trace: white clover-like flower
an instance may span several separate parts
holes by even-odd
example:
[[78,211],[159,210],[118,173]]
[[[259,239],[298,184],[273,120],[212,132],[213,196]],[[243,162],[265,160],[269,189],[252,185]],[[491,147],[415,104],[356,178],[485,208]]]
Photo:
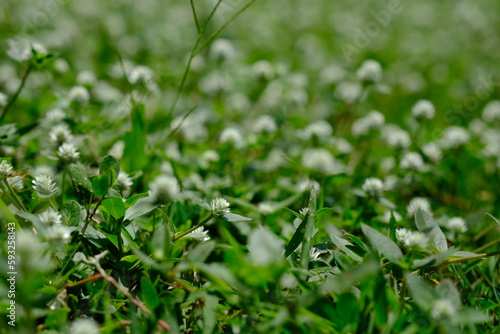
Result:
[[53,127],[49,133],[49,137],[51,142],[58,146],[68,142],[72,140],[73,137],[68,127],[65,123],[61,123],[63,124],[58,124]]
[[70,161],[78,159],[80,157],[80,153],[78,152],[76,146],[70,143],[63,143],[58,149],[58,154],[63,160]]
[[37,42],[31,42],[25,39],[18,39],[16,40],[12,39],[7,40],[9,47],[6,53],[10,58],[19,62],[23,62],[28,60],[33,57],[32,50],[33,49],[39,54],[48,54],[47,49],[41,44]]
[[92,320],[85,318],[79,318],[72,322],[70,329],[71,334],[99,334],[100,330],[97,324]]
[[352,146],[346,139],[342,138],[334,138],[334,140],[333,145],[338,152],[342,154],[348,154],[352,152]]
[[417,101],[413,107],[412,108],[412,116],[418,119],[432,119],[435,115],[435,109],[434,105],[430,101],[422,99],[422,100]]
[[254,75],[258,78],[262,78],[263,79],[268,80],[272,79],[275,75],[275,70],[273,66],[269,61],[265,60],[260,60],[255,63],[252,67],[252,71]]
[[126,172],[122,171],[120,171],[117,177],[114,185],[121,189],[125,190],[130,188],[133,184],[132,180]]
[[8,102],[8,96],[5,94],[1,92],[0,93],[0,107],[2,107],[2,108],[6,106]]
[[89,70],[85,70],[80,72],[79,72],[76,80],[78,84],[83,85],[93,86],[94,85],[97,83],[97,79],[95,73]]
[[130,83],[135,84],[146,84],[146,85],[152,82],[154,78],[154,72],[150,67],[141,65],[139,66],[134,67],[129,76],[129,79]]
[[65,73],[69,71],[70,67],[68,63],[65,59],[61,58],[58,58],[54,60],[54,67],[58,73]]
[[57,224],[50,226],[47,230],[47,239],[51,241],[62,241],[64,242],[68,240],[71,234],[71,229],[66,226],[60,225],[62,224]]
[[334,168],[337,164],[331,153],[325,149],[309,149],[304,152],[302,159],[302,163],[305,168],[312,170],[321,174],[329,174]]
[[443,136],[440,141],[441,147],[446,148],[457,148],[467,143],[470,139],[470,135],[467,130],[461,127],[457,126],[449,126],[444,132]]
[[15,191],[20,191],[24,189],[23,177],[19,175],[20,176],[16,176],[8,178],[7,181],[12,189]]
[[405,228],[399,228],[401,229],[396,229],[395,234],[397,241],[401,244],[407,244],[407,240],[408,238],[412,233],[413,232]]
[[338,99],[346,103],[350,104],[356,101],[361,95],[363,90],[361,85],[360,85],[356,83],[345,82],[341,82],[336,88],[334,92],[334,96]]
[[276,122],[274,118],[268,115],[261,115],[255,122],[253,128],[254,131],[258,133],[272,133],[276,132],[277,128],[277,126]]
[[485,121],[491,122],[495,121],[500,120],[500,100],[490,101],[484,108],[483,111],[482,116]]
[[353,136],[358,137],[364,135],[373,130],[379,129],[385,124],[385,119],[384,115],[379,112],[375,110],[370,111],[366,116],[356,120],[353,124],[351,129]]
[[434,142],[429,142],[422,147],[422,151],[426,157],[432,161],[436,162],[441,160],[442,158],[442,152],[439,146]]
[[356,73],[357,75],[361,80],[373,82],[379,82],[382,78],[382,68],[380,64],[376,61],[374,60],[367,60],[362,63],[360,67],[357,71]]
[[229,40],[225,39],[216,39],[212,44],[210,50],[210,57],[220,60],[225,60],[234,58],[235,54],[235,52],[234,48],[232,44]]
[[321,80],[324,84],[330,84],[339,82],[343,79],[344,79],[346,75],[346,71],[340,66],[336,65],[332,65],[324,68],[320,74]]
[[206,241],[210,240],[210,236],[208,236],[208,231],[205,231],[204,226],[202,226],[198,228],[189,233],[190,234],[185,235],[186,238],[193,238],[198,239],[202,241]]
[[[384,213],[383,217],[382,215],[382,221],[388,223],[390,222],[391,216],[391,210],[386,210]],[[401,221],[402,220],[402,216],[397,212],[396,211],[392,211],[393,215],[394,215],[394,219],[397,221]]]
[[55,173],[55,172],[53,168],[47,165],[37,165],[34,170],[33,173],[34,176],[47,175],[53,177],[54,177]]
[[303,131],[306,138],[311,138],[315,136],[319,138],[323,137],[327,137],[331,135],[333,131],[332,127],[331,126],[327,121],[323,120],[318,120],[308,125]]
[[210,203],[210,209],[213,214],[219,216],[224,214],[225,213],[230,212],[229,208],[230,204],[228,201],[223,198],[214,198]]
[[72,261],[76,263],[83,262],[87,261],[87,258],[85,254],[81,252],[78,252],[73,256]]
[[149,196],[152,202],[156,204],[165,204],[175,200],[179,197],[180,189],[179,184],[176,178],[170,175],[161,175],[156,177],[152,183],[150,183],[150,187]]
[[403,157],[400,166],[402,169],[409,170],[420,171],[424,169],[425,165],[423,159],[421,155],[415,152],[407,152]]
[[453,230],[457,230],[463,232],[464,232],[467,230],[467,226],[465,221],[463,218],[459,217],[453,217],[448,220],[448,227]]
[[0,178],[2,178],[4,179],[13,175],[14,174],[12,165],[10,164],[5,160],[3,160],[0,164]]
[[388,145],[395,148],[401,149],[409,147],[411,143],[410,135],[404,130],[398,127],[393,125],[389,125],[384,128],[383,132],[383,136]]
[[64,111],[60,109],[57,108],[55,109],[50,110],[45,114],[44,123],[49,124],[56,124],[62,121],[63,121],[66,116]]
[[447,299],[439,299],[434,302],[431,312],[431,315],[434,319],[439,320],[444,318],[448,318],[456,313],[457,309],[457,305],[456,305],[449,300]]
[[32,181],[33,185],[33,189],[36,191],[37,195],[41,198],[49,198],[55,195],[59,190],[55,183],[51,177],[46,175],[35,176],[35,180]]
[[235,148],[241,148],[245,145],[241,134],[239,130],[233,127],[229,127],[225,129],[224,129],[220,135],[219,139],[221,143],[231,143],[233,144]]
[[391,191],[395,189],[399,182],[400,181],[398,177],[394,175],[387,175],[385,179],[384,180],[384,190],[389,191]]
[[431,208],[430,203],[427,198],[420,197],[416,197],[412,199],[407,207],[407,211],[409,216],[414,216],[416,212],[420,209],[428,213],[431,213]]
[[82,86],[75,86],[73,87],[72,87],[68,95],[70,100],[79,104],[85,104],[89,101],[90,97],[89,91],[84,87]]
[[412,247],[422,248],[426,248],[428,245],[428,239],[426,235],[424,233],[416,231],[417,232],[413,232],[409,235],[408,236],[405,241],[405,246]]
[[260,203],[259,202],[258,207],[259,211],[264,215],[268,215],[274,212],[276,208],[276,207],[275,203],[269,201],[265,201]]
[[384,183],[380,179],[373,177],[369,177],[371,178],[366,179],[363,184],[362,186],[362,190],[366,193],[371,196],[377,197],[381,196],[384,190]]
[[54,209],[50,207],[48,209],[38,215],[38,216],[42,222],[42,223],[49,224],[61,224],[62,220],[62,216]]

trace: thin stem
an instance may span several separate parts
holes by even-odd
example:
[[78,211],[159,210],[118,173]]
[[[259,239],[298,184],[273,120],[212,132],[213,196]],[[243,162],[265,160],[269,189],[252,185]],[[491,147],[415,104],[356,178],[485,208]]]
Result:
[[196,10],[193,0],[190,0],[191,7],[193,15],[193,16],[196,26],[198,34],[201,34],[201,30],[200,28],[199,21]]
[[209,222],[214,216],[213,214],[210,214],[207,218],[200,223],[181,233],[175,236],[174,235],[173,241],[175,241],[179,239],[192,232],[193,231]]
[[87,220],[81,232],[82,236],[84,234],[89,224],[93,217],[96,213],[98,208],[103,200],[103,196],[101,199],[100,197],[96,204],[93,211],[87,218]]
[[27,79],[29,75],[32,71],[34,67],[33,64],[30,64],[27,69],[18,88],[16,92],[4,109],[3,113],[0,117],[0,122],[3,120],[9,110],[13,105],[17,99],[20,93],[24,87]]
[[[206,39],[202,45],[198,48],[194,54],[195,55],[196,55],[200,52],[207,46],[231,23],[241,14],[257,0],[250,0],[249,2],[237,11],[227,20],[214,32]],[[216,5],[218,6],[220,2],[221,1]]]
[[495,240],[494,240],[482,246],[474,251],[474,253],[480,252],[485,249],[486,249],[491,246],[495,244],[500,242],[500,238]]
[[167,136],[167,138],[170,138],[180,129],[184,122],[189,116],[197,107],[196,105],[195,107],[191,108],[185,115],[181,120],[177,126],[173,129],[170,132]]
[[2,180],[8,190],[12,200],[14,204],[18,209],[22,211],[27,212],[24,206],[17,196],[13,189],[11,187],[7,180],[8,179],[4,179]]
[[462,262],[472,260],[481,259],[497,255],[500,255],[500,250],[497,250],[497,251],[486,253],[479,254],[471,256],[459,258],[451,259],[449,259],[442,263],[441,266],[447,265],[453,263]]
[[219,0],[212,10],[207,19],[205,22],[204,26],[201,33],[204,34],[209,23],[213,17],[213,16],[222,2],[222,0]]

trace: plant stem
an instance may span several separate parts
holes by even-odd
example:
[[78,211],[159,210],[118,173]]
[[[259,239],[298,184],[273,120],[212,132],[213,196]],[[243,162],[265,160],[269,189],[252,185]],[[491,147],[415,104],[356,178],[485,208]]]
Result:
[[0,122],[3,120],[9,110],[13,105],[17,99],[20,93],[24,87],[27,79],[29,75],[32,71],[34,67],[32,66],[34,65],[30,64],[27,69],[17,90],[9,102],[4,109],[4,110],[0,117]]
[[191,7],[193,15],[193,16],[196,26],[198,34],[202,33],[201,32],[201,29],[199,23],[199,21],[196,10],[193,0],[190,0]]
[[90,222],[95,214],[96,214],[97,210],[104,198],[103,196],[101,199],[100,197],[96,204],[93,211],[87,218],[87,220],[81,232],[82,236],[84,234]]
[[173,241],[175,241],[179,239],[192,232],[193,231],[209,222],[214,216],[213,214],[210,214],[207,218],[200,223],[181,233],[175,236],[174,235]]
[[486,253],[479,254],[471,256],[459,258],[451,259],[449,259],[442,263],[441,266],[446,265],[453,263],[462,262],[472,260],[481,259],[497,255],[500,255],[500,250],[497,250],[497,251]]
[[22,211],[27,212],[24,206],[15,193],[8,182],[7,179],[4,179],[2,180],[8,190],[12,200],[14,204],[18,209]]

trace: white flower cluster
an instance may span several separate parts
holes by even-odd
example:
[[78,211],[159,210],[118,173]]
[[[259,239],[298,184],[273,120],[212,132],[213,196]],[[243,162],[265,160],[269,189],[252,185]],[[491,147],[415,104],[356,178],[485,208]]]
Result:
[[430,203],[427,198],[419,197],[414,197],[410,202],[407,207],[407,211],[409,216],[414,216],[416,212],[420,209],[428,213],[431,213],[431,207]]
[[380,179],[373,177],[369,177],[371,178],[366,179],[362,186],[362,190],[366,193],[371,196],[377,197],[381,196],[384,190],[384,183]]
[[356,83],[346,82],[341,82],[336,88],[334,92],[334,96],[338,99],[348,104],[351,104],[355,102],[361,95],[363,91],[362,86]]
[[362,63],[360,67],[357,71],[356,73],[358,77],[362,80],[372,82],[377,82],[381,81],[382,77],[382,68],[380,64],[376,61],[372,60],[367,60]]
[[417,119],[432,119],[435,115],[435,108],[433,104],[429,101],[427,100],[420,100],[416,102],[416,103],[412,108],[412,116],[416,118]]
[[180,192],[180,188],[178,182],[176,178],[170,175],[160,175],[155,178],[153,182],[149,186],[149,196],[151,200],[154,204],[166,204],[172,201],[176,200]]
[[424,233],[420,232],[413,232],[405,228],[401,228],[396,230],[396,238],[400,244],[408,247],[425,248],[428,246],[428,238]]
[[90,94],[86,87],[80,86],[75,86],[73,87],[72,87],[68,94],[69,100],[78,104],[82,105],[86,104],[89,100],[90,98]]
[[356,120],[353,124],[351,129],[353,136],[358,137],[362,136],[374,130],[380,129],[385,123],[385,119],[384,115],[377,111],[373,110],[364,117]]
[[315,136],[319,138],[326,137],[330,136],[332,134],[333,130],[331,126],[327,121],[323,120],[319,120],[310,124],[303,130],[303,134],[305,138],[309,139]]
[[45,175],[35,176],[35,180],[32,181],[33,185],[33,189],[36,191],[37,195],[41,198],[49,198],[55,195],[59,190],[55,183],[50,176]]
[[214,198],[210,203],[210,208],[212,213],[217,216],[223,215],[224,213],[231,212],[229,208],[230,204],[228,201],[223,198]]
[[12,165],[7,162],[8,161],[3,160],[0,164],[0,178],[4,179],[8,177],[13,175],[13,169]]
[[484,107],[482,115],[483,119],[488,122],[492,122],[495,121],[500,120],[500,100],[495,100],[490,102]]
[[423,159],[421,155],[415,152],[407,152],[403,157],[401,162],[400,167],[405,170],[422,171],[425,169],[425,165]]
[[401,149],[409,147],[411,143],[409,133],[395,125],[391,125],[386,126],[383,130],[382,135],[388,145],[395,148]]
[[327,175],[332,171],[337,163],[330,152],[325,149],[309,149],[304,152],[302,159],[302,163],[305,168],[312,170],[321,174]]
[[239,130],[233,127],[229,127],[225,129],[224,129],[220,135],[219,140],[222,143],[231,143],[236,148],[242,148],[246,145],[241,134]]
[[467,227],[466,223],[464,219],[460,217],[453,217],[448,220],[448,227],[452,230],[457,230],[463,232],[467,231]]
[[262,115],[258,117],[254,124],[253,129],[256,133],[272,133],[276,132],[277,128],[277,124],[275,120],[272,116],[266,115]]
[[450,126],[444,131],[443,136],[440,140],[440,146],[444,148],[457,148],[467,143],[470,139],[470,135],[467,130],[461,127],[457,126]]

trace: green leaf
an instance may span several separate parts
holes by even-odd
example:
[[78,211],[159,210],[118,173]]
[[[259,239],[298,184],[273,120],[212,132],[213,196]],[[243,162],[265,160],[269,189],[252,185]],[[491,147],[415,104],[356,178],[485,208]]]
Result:
[[165,224],[162,224],[155,230],[151,241],[153,248],[154,248],[153,253],[154,258],[160,260],[164,259],[166,257],[170,257],[170,251],[172,243],[170,232]]
[[68,200],[63,206],[60,212],[62,217],[62,223],[67,226],[78,226],[81,221],[82,217],[82,209],[80,205],[77,201],[72,200]]
[[303,238],[301,254],[300,259],[300,264],[303,269],[308,269],[310,260],[310,256],[311,244],[313,236],[315,221],[315,216],[317,204],[316,191],[313,186],[310,194],[309,201],[309,210],[307,216],[307,222],[305,226],[305,230]]
[[87,172],[84,166],[80,164],[70,164],[68,168],[69,173],[74,184],[87,190],[92,193],[92,184],[88,177]]
[[217,323],[217,313],[218,297],[207,294],[204,300],[203,316],[204,321],[203,326],[203,334],[209,334],[214,333],[214,330]]
[[488,213],[485,214],[489,217],[495,222],[499,225],[500,225],[500,222],[497,218],[492,215]]
[[117,198],[107,198],[102,201],[102,205],[111,216],[117,220],[118,220],[123,217],[124,217],[126,211],[125,209],[125,205],[121,199]]
[[397,243],[396,232],[396,220],[394,214],[394,213],[391,209],[390,221],[389,219],[390,233],[390,237],[393,242]]
[[338,315],[338,320],[341,325],[341,329],[346,329],[346,331],[353,332],[356,330],[356,326],[358,325],[360,316],[360,307],[356,298],[353,294],[349,292],[345,292],[340,295],[337,300],[336,308]]
[[192,262],[202,263],[205,262],[214,249],[216,245],[216,241],[210,240],[212,241],[205,242],[199,245],[195,248],[187,255],[186,259]]
[[306,215],[299,226],[296,230],[291,239],[287,245],[285,249],[285,255],[284,253],[285,258],[286,258],[296,250],[302,241],[305,233],[305,229],[307,222],[308,215]]
[[415,215],[415,220],[417,228],[422,232],[427,233],[431,237],[435,246],[438,251],[442,252],[447,250],[448,248],[446,237],[442,231],[439,226],[429,214],[423,210],[418,209]]
[[92,181],[92,186],[94,194],[99,197],[103,197],[107,194],[109,189],[110,189],[111,185],[109,176],[105,174],[101,174],[103,175],[98,175],[93,178]]
[[160,305],[160,301],[157,293],[155,289],[153,284],[147,279],[143,276],[141,279],[141,290],[144,301],[148,308],[153,311]]
[[183,190],[183,193],[196,203],[207,210],[210,211],[210,205],[192,192]]
[[352,259],[360,263],[363,261],[363,258],[358,255],[348,248],[346,247],[352,245],[350,242],[335,235],[331,234],[330,233],[330,237],[333,243],[343,251],[348,256]]
[[333,208],[329,208],[325,207],[326,208],[319,209],[315,214],[315,218],[318,218],[324,214],[332,210],[333,210]]
[[366,224],[362,224],[362,230],[369,240],[373,247],[389,260],[394,263],[400,264],[403,257],[403,254],[400,248],[389,238]]
[[140,198],[140,199],[136,201],[134,205],[127,209],[125,215],[125,220],[132,220],[138,217],[148,213],[155,209],[157,205],[152,204],[149,198]]
[[436,294],[430,286],[418,277],[408,272],[405,276],[409,290],[415,302],[424,310],[428,310],[432,307],[434,302],[436,298]]
[[146,125],[144,104],[135,104],[131,113],[132,130],[125,134],[125,146],[123,154],[123,161],[124,169],[129,172],[143,170],[147,163],[146,154]]
[[231,222],[236,222],[251,221],[252,219],[250,218],[227,212],[229,213],[225,213],[219,216],[222,219]]
[[458,311],[452,318],[452,322],[458,324],[474,324],[487,322],[490,320],[489,315],[480,311],[481,310],[467,308],[469,309],[463,309]]
[[248,248],[250,251],[249,257],[254,264],[261,266],[267,266],[283,260],[282,255],[284,246],[284,242],[277,236],[267,228],[263,227],[259,227],[251,232],[248,241]]
[[118,175],[120,171],[120,167],[118,162],[113,156],[109,155],[108,155],[104,157],[100,167],[100,172],[98,172],[102,175],[106,175],[109,177],[110,183],[110,187],[114,184]]

